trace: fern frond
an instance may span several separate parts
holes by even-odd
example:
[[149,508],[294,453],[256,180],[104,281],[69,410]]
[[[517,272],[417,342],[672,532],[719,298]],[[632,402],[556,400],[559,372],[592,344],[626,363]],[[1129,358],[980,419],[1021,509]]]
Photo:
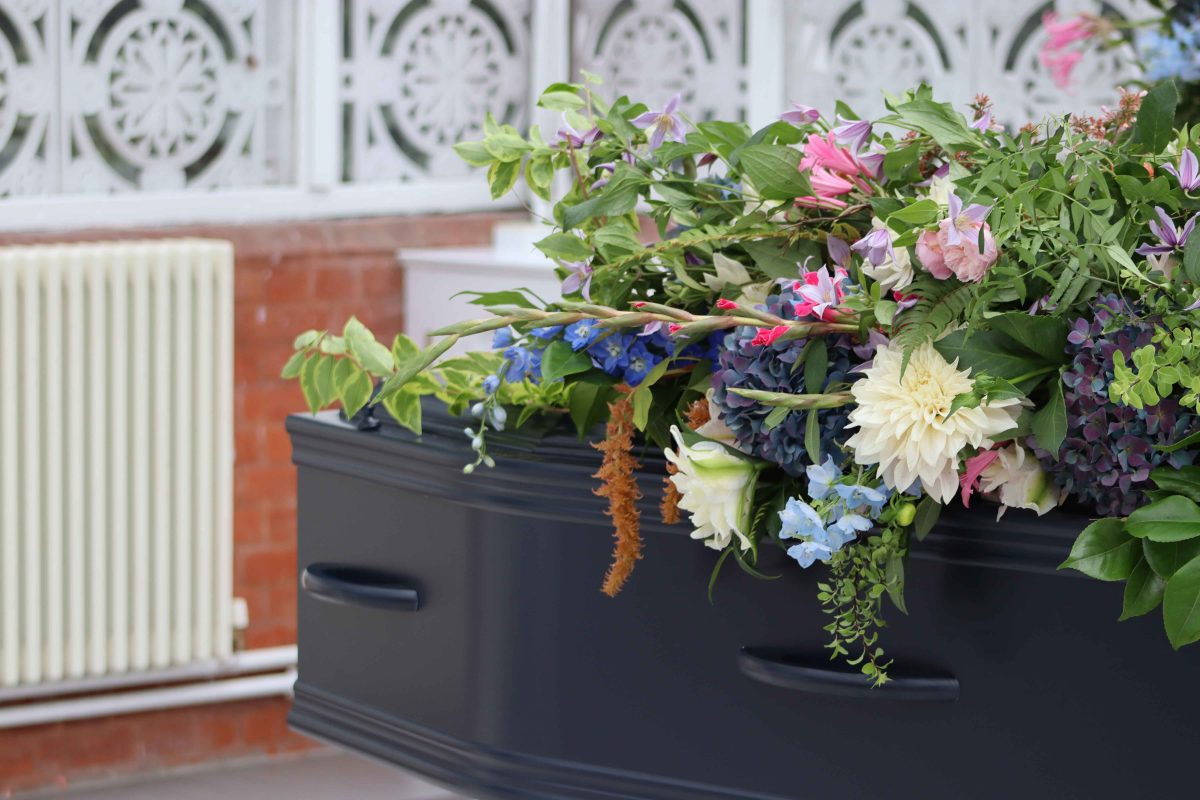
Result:
[[951,279],[938,280],[930,276],[920,276],[905,292],[919,295],[920,299],[915,306],[903,312],[898,319],[892,340],[903,348],[903,365],[907,366],[911,352],[958,323],[978,293],[978,284],[965,284]]

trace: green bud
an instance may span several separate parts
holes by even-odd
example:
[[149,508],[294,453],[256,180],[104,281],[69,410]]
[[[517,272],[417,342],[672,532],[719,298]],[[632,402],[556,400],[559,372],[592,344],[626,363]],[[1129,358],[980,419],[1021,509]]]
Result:
[[912,503],[905,503],[898,508],[896,518],[897,523],[902,526],[908,526],[914,521],[916,513],[916,506]]

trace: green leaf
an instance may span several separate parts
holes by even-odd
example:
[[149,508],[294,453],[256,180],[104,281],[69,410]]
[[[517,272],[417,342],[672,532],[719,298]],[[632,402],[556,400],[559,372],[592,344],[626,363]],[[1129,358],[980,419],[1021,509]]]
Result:
[[1142,540],[1144,556],[1152,569],[1159,575],[1165,579],[1169,578],[1183,565],[1200,555],[1200,537],[1192,539],[1174,542],[1158,542],[1148,539]]
[[1167,80],[1151,88],[1142,100],[1137,116],[1136,127],[1137,139],[1146,147],[1146,151],[1152,154],[1157,154],[1163,151],[1171,141],[1173,133],[1172,127],[1179,99],[1178,91],[1173,81]]
[[938,103],[929,98],[919,97],[895,107],[899,124],[903,127],[926,133],[947,151],[954,152],[961,149],[977,149],[979,145],[979,138],[968,126],[965,118],[948,103]]
[[564,228],[569,229],[577,228],[585,221],[594,217],[625,214],[633,210],[636,206],[639,195],[639,187],[643,185],[646,179],[637,170],[620,162],[601,193],[587,200],[572,206],[562,207],[562,223]]
[[903,231],[916,226],[924,226],[936,220],[939,213],[939,207],[936,201],[927,198],[913,203],[890,214],[886,220],[888,227],[897,231]]
[[315,415],[323,406],[320,394],[317,388],[315,377],[317,367],[322,357],[310,357],[304,364],[300,376],[300,385],[307,404],[311,413]]
[[488,306],[515,306],[521,308],[534,308],[535,304],[529,299],[530,289],[515,289],[489,292],[480,292],[468,290],[461,291],[451,296],[456,298],[460,296],[472,296],[475,298],[467,302],[473,305]]
[[814,241],[802,240],[790,244],[782,240],[763,239],[757,241],[743,242],[742,246],[755,262],[755,266],[769,278],[797,279],[799,275],[799,266],[808,256],[819,257],[819,247]]
[[1033,434],[1039,445],[1056,459],[1066,434],[1067,422],[1062,380],[1052,380],[1049,386],[1049,397],[1047,403],[1033,415],[1032,424]]
[[294,340],[293,345],[293,349],[300,350],[310,347],[320,339],[321,335],[319,331],[310,329],[298,335]]
[[820,464],[822,460],[821,451],[821,436],[819,414],[818,409],[810,409],[807,416],[804,441],[806,452],[812,464]]
[[567,233],[554,233],[535,243],[536,247],[548,257],[566,262],[576,262],[588,260],[593,254],[592,248],[580,237]]
[[396,363],[402,363],[415,356],[421,351],[416,342],[402,332],[395,337],[391,350],[394,359]]
[[1200,443],[1200,431],[1188,435],[1188,436],[1168,446],[1160,446],[1156,445],[1154,449],[1167,453],[1174,452],[1191,446]]
[[605,259],[612,260],[640,251],[644,247],[625,221],[615,221],[595,231],[591,237],[592,243]]
[[1134,617],[1143,615],[1155,609],[1162,602],[1166,581],[1152,570],[1145,558],[1140,558],[1134,568],[1125,585],[1122,614],[1118,619],[1122,621]]
[[1182,567],[1168,580],[1164,594],[1163,607],[1164,624],[1171,644],[1177,650],[1183,646],[1200,640],[1200,557],[1196,557]]
[[992,329],[1006,336],[1028,351],[1040,357],[1048,364],[1063,364],[1067,359],[1066,351],[1068,330],[1067,322],[1063,318],[1044,316],[1031,316],[1024,312],[1009,312],[989,319],[989,324]]
[[1188,241],[1185,246],[1183,256],[1183,271],[1187,278],[1193,283],[1200,283],[1200,237],[1189,237]]
[[519,159],[514,161],[497,161],[492,163],[488,170],[488,180],[492,199],[498,200],[513,189],[521,172],[521,162]]
[[970,368],[973,374],[985,373],[994,377],[1010,380],[1026,375],[1048,365],[1042,359],[1018,346],[1006,335],[994,330],[979,331],[970,334],[965,330],[958,330],[933,343],[935,348],[947,361],[958,360],[959,368]]
[[806,391],[813,393],[820,392],[824,387],[828,369],[828,354],[826,342],[823,337],[814,337],[806,347],[804,357],[804,374]]
[[585,351],[574,351],[568,343],[560,339],[550,343],[544,352],[542,362],[542,380],[546,383],[551,383],[567,376],[587,371],[592,366],[590,358]]
[[913,521],[913,532],[918,541],[923,541],[936,524],[943,507],[934,497],[927,495],[918,503]]
[[297,350],[288,360],[285,364],[281,372],[281,379],[291,379],[299,377],[309,354],[303,350]]
[[1200,466],[1188,466],[1183,468],[1165,467],[1160,467],[1151,471],[1150,478],[1158,488],[1173,494],[1182,495],[1200,504]]
[[1158,542],[1176,542],[1195,538],[1200,535],[1200,506],[1187,497],[1172,495],[1135,510],[1128,518],[1127,525],[1128,532],[1135,537],[1148,539]]
[[346,323],[343,334],[348,350],[368,372],[381,377],[391,375],[395,369],[395,362],[389,349],[377,341],[373,333],[355,317],[351,317]]
[[586,105],[585,101],[574,91],[559,89],[545,92],[538,98],[538,106],[552,111],[565,112],[581,109]]
[[1103,581],[1118,581],[1128,578],[1142,553],[1139,542],[1126,532],[1124,522],[1117,518],[1105,518],[1093,522],[1079,535],[1067,559],[1059,565],[1059,569],[1071,568]]
[[387,411],[398,423],[418,436],[422,434],[422,417],[420,397],[411,391],[398,391],[383,400],[382,404]]
[[739,152],[738,164],[743,173],[765,199],[786,200],[812,194],[812,188],[799,171],[802,154],[794,148],[780,145],[758,144],[743,147]]
[[456,143],[453,147],[455,153],[467,163],[477,167],[489,166],[495,159],[482,141],[468,141]]
[[608,385],[585,382],[576,382],[570,388],[570,395],[568,403],[568,410],[581,439],[585,437],[597,423],[606,417],[608,401],[612,394],[612,388]]
[[334,357],[322,354],[318,359],[313,374],[313,383],[322,408],[331,404],[338,397],[337,388],[333,379],[333,373],[336,361]]
[[340,376],[339,394],[344,412],[347,417],[352,417],[366,405],[371,396],[373,388],[373,382],[369,374],[348,360],[343,360],[340,364],[349,364],[348,368],[342,369],[347,374]]
[[650,389],[646,387],[640,387],[634,391],[631,397],[633,408],[633,421],[638,430],[644,430],[646,426],[649,416],[649,412],[653,403],[653,395]]

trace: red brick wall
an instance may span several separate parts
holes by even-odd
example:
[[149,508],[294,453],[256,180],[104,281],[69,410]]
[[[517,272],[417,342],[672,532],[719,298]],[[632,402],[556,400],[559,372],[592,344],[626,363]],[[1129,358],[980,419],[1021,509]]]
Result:
[[[235,467],[234,474],[235,594],[248,600],[250,619],[245,645],[251,649],[295,642],[295,475],[283,420],[305,406],[297,386],[278,377],[295,335],[306,328],[337,328],[353,313],[381,337],[402,329],[403,278],[393,255],[398,247],[486,244],[493,224],[504,216],[478,214],[139,231],[74,232],[68,235],[0,236],[0,243],[82,240],[189,235],[229,239],[235,245]],[[218,759],[298,750],[312,745],[285,729],[286,699],[274,699],[0,731],[0,798],[19,790]]]

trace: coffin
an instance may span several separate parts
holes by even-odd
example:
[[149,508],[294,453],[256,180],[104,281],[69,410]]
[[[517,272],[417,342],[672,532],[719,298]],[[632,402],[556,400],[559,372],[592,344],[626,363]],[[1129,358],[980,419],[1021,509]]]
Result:
[[398,765],[475,798],[691,800],[730,798],[978,799],[1191,796],[1200,734],[1200,650],[1171,652],[1156,614],[1118,624],[1122,588],[1054,571],[1085,522],[1080,516],[1011,513],[997,525],[992,511],[948,513],[924,543],[915,545],[908,570],[907,617],[892,609],[884,643],[897,660],[893,684],[874,690],[826,657],[822,615],[813,583],[820,577],[767,547],[759,566],[779,580],[757,580],[730,564],[718,578],[711,605],[705,594],[716,554],[687,537],[687,526],[660,526],[653,509],[661,480],[662,458],[645,453],[644,558],[621,596],[609,600],[598,588],[612,548],[609,522],[592,490],[599,454],[565,433],[536,440],[515,435],[488,441],[500,467],[465,476],[460,469],[471,457],[462,422],[429,407],[422,441],[390,424],[365,432],[327,416],[288,419],[299,476],[299,675],[290,722],[302,732]]

